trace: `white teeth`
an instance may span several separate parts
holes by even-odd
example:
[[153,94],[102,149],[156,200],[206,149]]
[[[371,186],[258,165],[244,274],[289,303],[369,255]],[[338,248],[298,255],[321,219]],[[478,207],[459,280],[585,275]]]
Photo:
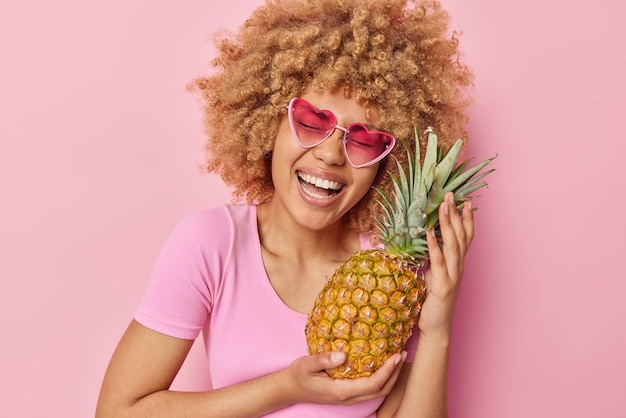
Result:
[[307,174],[298,173],[299,178],[306,182],[316,186],[316,187],[321,188],[328,190],[332,190],[337,191],[341,188],[338,182],[326,180],[312,176]]

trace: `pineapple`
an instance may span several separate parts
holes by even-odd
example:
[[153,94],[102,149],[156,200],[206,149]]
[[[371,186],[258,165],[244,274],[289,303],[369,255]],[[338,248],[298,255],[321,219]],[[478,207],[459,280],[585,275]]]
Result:
[[460,139],[445,153],[437,144],[437,136],[431,128],[425,130],[428,140],[424,158],[421,165],[418,131],[415,127],[416,151],[414,156],[408,149],[408,162],[406,170],[398,161],[399,177],[393,177],[394,191],[392,198],[379,190],[384,216],[378,218],[376,236],[385,248],[362,250],[352,255],[335,271],[318,296],[306,322],[305,333],[309,354],[316,354],[328,351],[344,351],[348,359],[340,366],[326,371],[333,378],[353,378],[371,375],[392,355],[401,351],[416,325],[425,295],[424,267],[428,259],[426,232],[434,227],[439,238],[438,209],[446,192],[453,191],[458,211],[464,202],[472,198],[471,193],[486,185],[481,179],[494,170],[480,172],[493,158],[484,161],[464,171],[470,160],[465,161],[453,170],[464,140]]

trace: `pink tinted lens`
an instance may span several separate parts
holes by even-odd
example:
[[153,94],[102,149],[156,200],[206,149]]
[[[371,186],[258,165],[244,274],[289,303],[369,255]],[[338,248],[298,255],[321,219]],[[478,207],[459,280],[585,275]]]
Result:
[[376,131],[370,132],[367,127],[361,124],[354,124],[349,127],[345,137],[344,145],[346,153],[351,163],[355,166],[363,166],[378,161],[388,154],[391,150],[395,141],[391,135],[384,132],[380,132]]
[[319,111],[307,102],[301,99],[296,99],[292,105],[292,127],[297,138],[304,147],[311,147],[317,145],[322,142],[330,136],[334,130],[335,122],[335,117],[330,111]]

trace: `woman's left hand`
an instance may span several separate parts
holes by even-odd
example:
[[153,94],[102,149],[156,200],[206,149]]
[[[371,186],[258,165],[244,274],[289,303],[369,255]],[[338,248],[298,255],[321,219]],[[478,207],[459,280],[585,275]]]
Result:
[[439,218],[442,240],[441,247],[431,232],[427,232],[427,240],[430,257],[430,265],[425,276],[427,291],[426,299],[422,308],[419,322],[420,334],[424,336],[441,336],[449,339],[451,331],[452,317],[459,290],[464,268],[464,258],[473,238],[474,232],[473,216],[470,201],[465,202],[462,211],[462,216],[457,212],[453,193],[447,193],[443,202],[439,208]]

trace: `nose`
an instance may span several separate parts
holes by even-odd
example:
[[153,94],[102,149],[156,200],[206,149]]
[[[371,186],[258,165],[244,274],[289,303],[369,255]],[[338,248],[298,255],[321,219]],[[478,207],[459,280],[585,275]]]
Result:
[[344,155],[343,144],[344,131],[337,127],[336,128],[332,135],[320,144],[316,146],[312,149],[313,154],[316,159],[323,161],[328,165],[344,165],[346,162],[346,156]]

